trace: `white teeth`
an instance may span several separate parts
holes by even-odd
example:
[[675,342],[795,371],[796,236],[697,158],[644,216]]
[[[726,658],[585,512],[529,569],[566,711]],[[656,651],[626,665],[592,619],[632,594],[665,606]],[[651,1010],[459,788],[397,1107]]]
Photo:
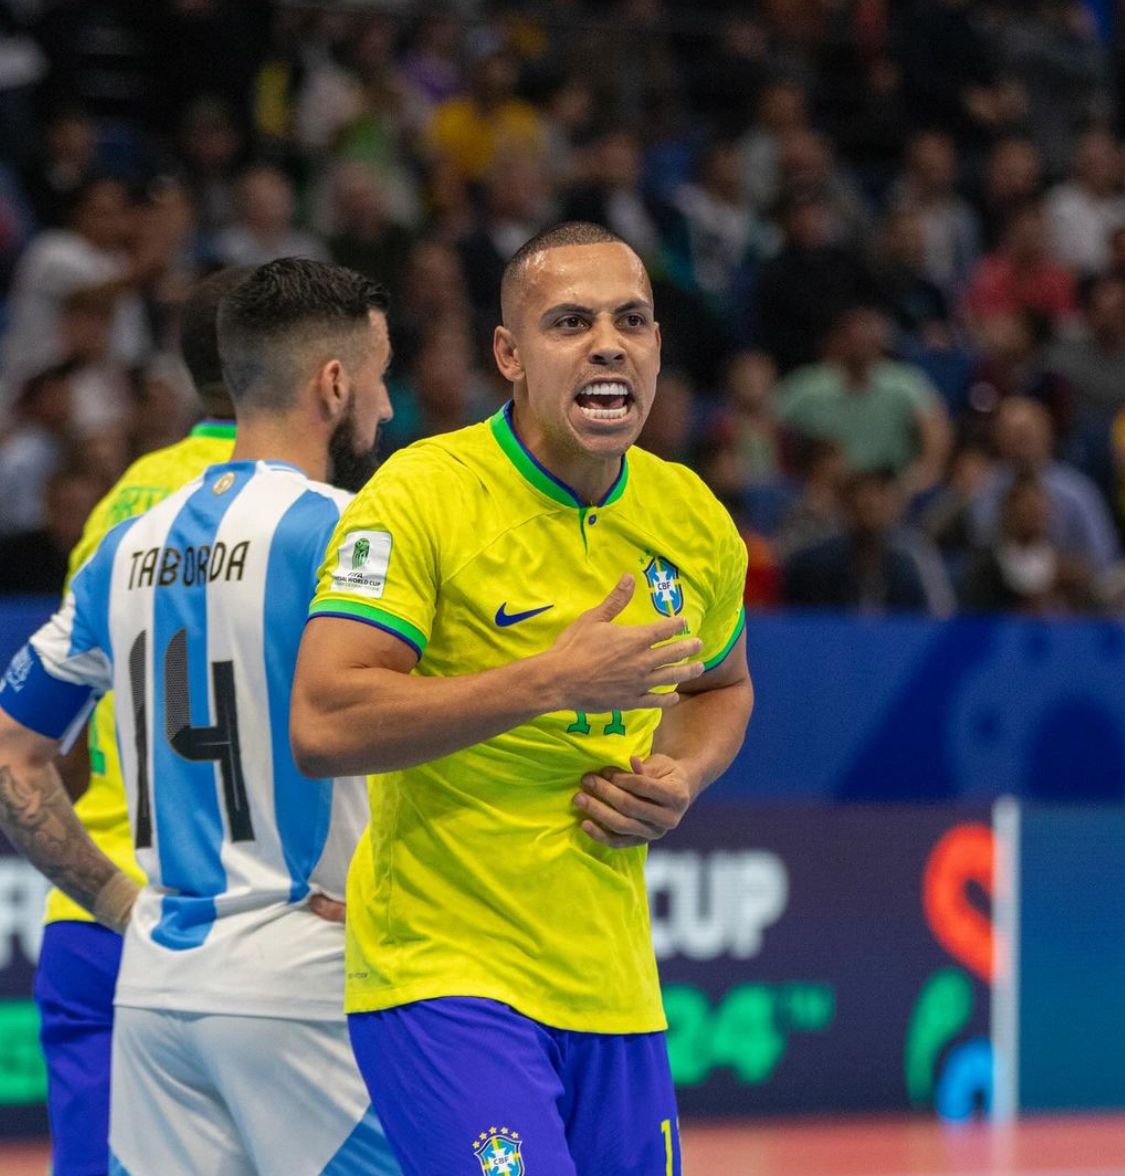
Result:
[[617,408],[596,408],[579,405],[581,412],[590,419],[609,420],[617,420],[622,419],[628,414],[628,405],[623,405]]
[[616,383],[599,383],[589,385],[582,389],[582,394],[590,396],[601,396],[609,398],[629,395],[629,389],[624,384]]

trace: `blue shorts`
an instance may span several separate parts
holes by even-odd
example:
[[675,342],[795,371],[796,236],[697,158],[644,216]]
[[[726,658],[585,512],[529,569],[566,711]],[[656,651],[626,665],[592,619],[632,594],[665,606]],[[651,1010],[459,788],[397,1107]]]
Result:
[[34,986],[41,1022],[40,1038],[46,1061],[48,1080],[48,1114],[52,1143],[52,1176],[106,1176],[109,1162],[109,1102],[114,994],[122,947],[121,936],[97,924],[62,920],[46,925]]
[[406,1176],[681,1176],[674,1091],[663,1033],[612,1035],[558,1030],[539,1023],[496,1001],[473,998],[441,998],[348,1017],[352,1046],[375,1107]]

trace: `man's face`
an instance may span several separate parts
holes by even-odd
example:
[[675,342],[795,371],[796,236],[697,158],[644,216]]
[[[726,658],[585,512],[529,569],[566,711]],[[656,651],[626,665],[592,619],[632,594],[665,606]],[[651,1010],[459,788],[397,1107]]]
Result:
[[384,378],[390,359],[390,347],[385,317],[381,312],[372,311],[369,337],[365,340],[356,360],[348,369],[351,385],[351,395],[348,407],[331,437],[329,444],[330,472],[333,485],[355,492],[364,486],[376,469],[380,426],[390,420],[393,414]]
[[622,455],[638,436],[652,405],[660,362],[660,330],[654,318],[651,288],[642,264],[630,248],[618,242],[558,247],[531,257],[508,311],[508,325],[497,329],[495,349],[501,372],[513,383],[520,426],[529,445],[552,453],[610,459]]

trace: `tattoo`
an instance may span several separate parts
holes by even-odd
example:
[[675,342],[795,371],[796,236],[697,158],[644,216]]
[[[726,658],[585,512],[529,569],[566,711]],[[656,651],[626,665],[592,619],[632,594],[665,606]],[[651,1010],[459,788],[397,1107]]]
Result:
[[33,774],[20,779],[9,765],[0,765],[0,827],[15,847],[57,887],[88,910],[92,910],[98,893],[117,869],[94,844],[75,813],[54,765],[49,763]]

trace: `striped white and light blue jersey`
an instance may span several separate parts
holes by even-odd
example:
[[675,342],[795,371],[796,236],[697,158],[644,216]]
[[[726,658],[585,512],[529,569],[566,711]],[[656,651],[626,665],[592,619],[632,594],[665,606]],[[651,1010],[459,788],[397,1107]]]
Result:
[[55,738],[80,730],[95,699],[110,688],[116,691],[118,739],[138,860],[150,880],[138,900],[126,940],[116,999],[122,1005],[200,1012],[339,1018],[343,1008],[343,928],[312,915],[305,901],[313,891],[343,898],[348,862],[369,817],[363,778],[311,780],[299,774],[289,746],[289,709],[298,648],[323,551],[350,496],[281,463],[257,461],[219,464],[148,512],[115,527],[74,579],[60,610],[14,658],[0,688],[0,705],[26,726]]

